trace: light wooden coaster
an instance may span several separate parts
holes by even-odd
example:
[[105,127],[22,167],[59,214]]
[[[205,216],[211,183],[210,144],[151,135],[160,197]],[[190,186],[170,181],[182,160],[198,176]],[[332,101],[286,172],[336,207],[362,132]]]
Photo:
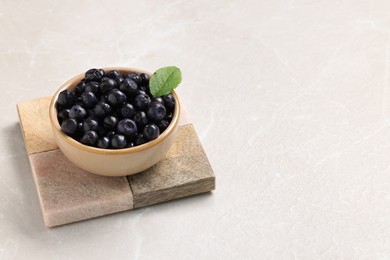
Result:
[[125,177],[106,177],[89,173],[72,164],[62,153],[55,144],[49,122],[48,111],[50,97],[25,101],[17,105],[23,135],[40,203],[45,225],[51,227],[140,207],[210,191],[215,189],[215,177],[211,167],[197,136],[192,124],[188,124],[186,117],[182,117],[175,142],[164,160],[148,170],[136,175]]

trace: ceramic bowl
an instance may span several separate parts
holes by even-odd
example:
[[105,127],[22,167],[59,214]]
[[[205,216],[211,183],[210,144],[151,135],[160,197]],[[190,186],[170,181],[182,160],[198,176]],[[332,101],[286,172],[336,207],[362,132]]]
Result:
[[[176,105],[172,120],[167,129],[156,139],[141,145],[135,147],[115,150],[113,149],[102,149],[84,145],[72,138],[62,132],[57,116],[57,110],[55,104],[60,92],[66,89],[73,90],[76,85],[84,78],[84,72],[65,82],[57,91],[54,95],[51,101],[49,111],[50,118],[55,140],[59,148],[68,159],[80,168],[92,173],[108,176],[122,176],[135,174],[143,171],[153,166],[163,158],[173,143],[178,126],[180,115],[180,103],[177,94],[173,91],[172,93],[176,101]],[[103,68],[104,71],[117,70],[123,74],[127,74],[132,72],[141,73],[145,73],[151,76],[149,72],[137,69],[118,67],[110,67],[108,68]]]

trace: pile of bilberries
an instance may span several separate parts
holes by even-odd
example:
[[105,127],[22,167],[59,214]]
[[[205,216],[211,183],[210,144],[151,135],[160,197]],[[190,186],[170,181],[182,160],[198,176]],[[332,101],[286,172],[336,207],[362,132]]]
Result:
[[85,74],[85,78],[80,81],[72,91],[66,90],[59,93],[56,105],[58,113],[58,118],[62,131],[76,140],[86,145],[107,149],[118,149],[134,147],[155,139],[168,127],[172,119],[176,101],[171,93],[160,97],[152,97],[149,88],[149,76],[144,73],[131,73],[124,75],[115,70],[105,72],[101,69],[90,69]]

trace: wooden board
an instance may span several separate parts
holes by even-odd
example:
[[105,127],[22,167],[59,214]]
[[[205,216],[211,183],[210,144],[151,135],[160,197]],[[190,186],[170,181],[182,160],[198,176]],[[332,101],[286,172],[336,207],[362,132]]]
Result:
[[140,207],[210,191],[215,189],[215,177],[211,167],[192,124],[188,124],[188,120],[185,116],[181,120],[176,139],[166,158],[153,167],[139,174],[126,177],[109,177],[92,174],[85,171],[72,164],[62,153],[55,144],[49,122],[48,109],[50,97],[25,101],[17,105],[23,135],[40,203],[45,225],[51,227]]

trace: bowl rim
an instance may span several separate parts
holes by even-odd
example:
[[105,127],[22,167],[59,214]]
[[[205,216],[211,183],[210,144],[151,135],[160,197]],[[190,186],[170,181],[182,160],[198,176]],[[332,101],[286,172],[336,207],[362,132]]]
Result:
[[[89,146],[83,144],[62,132],[57,116],[57,110],[55,106],[56,101],[60,92],[66,89],[74,87],[85,77],[85,73],[80,73],[62,84],[52,97],[50,102],[49,111],[49,116],[52,129],[56,132],[59,137],[69,144],[87,152],[98,154],[114,155],[121,154],[125,154],[136,153],[148,149],[157,145],[163,141],[174,132],[179,122],[180,117],[180,102],[176,93],[173,89],[172,94],[175,98],[176,104],[174,112],[173,117],[167,129],[155,139],[144,144],[137,146],[129,148],[117,149],[106,149]],[[152,76],[150,72],[144,70],[126,67],[106,67],[102,68],[105,72],[113,70],[117,70],[123,73],[129,73],[133,72],[138,73],[145,73],[150,76]]]

